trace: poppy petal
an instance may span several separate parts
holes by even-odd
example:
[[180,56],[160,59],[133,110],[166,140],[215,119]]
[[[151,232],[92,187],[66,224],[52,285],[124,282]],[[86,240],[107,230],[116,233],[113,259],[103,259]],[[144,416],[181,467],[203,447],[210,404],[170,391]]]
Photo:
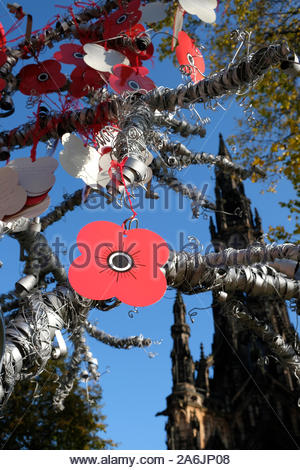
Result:
[[129,271],[123,275],[121,275],[115,285],[114,296],[124,303],[137,307],[141,307],[153,304],[160,300],[165,293],[167,286],[166,279],[161,270],[155,278],[150,275],[151,271],[148,266],[145,268],[137,268],[139,269]]
[[58,61],[63,63],[66,64],[73,64],[79,66],[79,67],[84,65],[83,60],[84,53],[83,50],[82,46],[78,44],[69,43],[60,46],[60,50],[55,53],[53,57]]
[[192,81],[196,83],[204,78],[203,73],[205,69],[205,65],[203,57],[200,51],[196,48],[191,39],[184,31],[180,31],[178,38],[179,44],[176,48],[176,56],[178,61],[180,65],[189,67],[190,74]]
[[127,4],[127,8],[120,8],[108,16],[104,23],[104,27],[103,38],[108,39],[118,35],[119,33],[124,32],[135,26],[139,21],[143,13],[138,9],[140,5],[140,0],[133,0]]

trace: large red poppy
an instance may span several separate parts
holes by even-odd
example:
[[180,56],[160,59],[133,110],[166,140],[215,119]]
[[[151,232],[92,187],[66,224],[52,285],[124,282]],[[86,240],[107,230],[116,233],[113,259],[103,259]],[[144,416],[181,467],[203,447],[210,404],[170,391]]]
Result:
[[82,45],[75,44],[71,43],[68,43],[60,46],[60,50],[55,53],[53,57],[58,61],[63,63],[66,64],[73,64],[77,66],[82,67],[84,66],[84,62],[83,59],[84,53]]
[[[99,72],[89,67],[84,64],[84,66],[75,68],[71,74],[71,81],[69,89],[69,93],[73,96],[77,98],[83,97],[89,93],[90,88],[98,89],[103,87],[105,83],[101,76]],[[109,75],[107,74],[101,74],[104,75]]]
[[113,90],[120,94],[126,91],[132,91],[144,90],[148,91],[154,89],[155,85],[153,81],[145,75],[150,71],[144,67],[138,67],[134,68],[129,66],[123,65],[117,65],[113,67],[113,74],[110,75],[109,83]]
[[47,60],[38,64],[28,65],[22,68],[20,72],[20,81],[19,90],[26,95],[39,95],[58,90],[64,86],[66,82],[66,76],[60,72],[61,68],[60,64],[54,60]]
[[180,31],[178,35],[178,40],[179,44],[176,48],[176,53],[177,59],[180,65],[185,66],[188,72],[190,72],[190,77],[194,83],[204,79],[203,73],[205,70],[205,65],[203,57],[201,53],[198,48],[197,49],[192,40],[184,31]]
[[151,231],[144,229],[129,229],[125,237],[121,227],[111,222],[104,221],[88,223],[78,234],[77,243],[81,255],[72,262],[68,275],[71,286],[81,295],[90,299],[99,300],[104,300],[115,297],[127,304],[134,306],[143,306],[150,305],[156,302],[164,295],[167,285],[165,277],[160,268],[167,262],[169,255],[169,250],[166,242],[158,235]]
[[126,7],[122,7],[117,10],[108,16],[105,21],[104,24],[103,38],[106,39],[112,38],[119,35],[120,33],[128,30],[134,26],[138,23],[143,13],[139,10],[140,0],[132,0]]

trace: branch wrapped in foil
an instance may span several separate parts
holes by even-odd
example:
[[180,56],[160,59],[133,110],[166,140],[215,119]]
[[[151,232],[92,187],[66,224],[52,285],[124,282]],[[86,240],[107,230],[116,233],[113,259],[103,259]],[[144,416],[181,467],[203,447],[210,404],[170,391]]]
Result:
[[285,243],[281,245],[272,244],[268,245],[260,244],[251,245],[244,249],[238,250],[231,248],[226,249],[217,253],[210,253],[204,256],[204,259],[207,264],[212,267],[230,266],[237,265],[249,265],[257,263],[265,263],[274,261],[277,259],[282,259],[300,261],[300,245],[296,245],[291,243]]
[[56,330],[60,330],[66,325],[69,302],[74,300],[71,290],[61,286],[56,289],[53,293],[42,294],[38,293],[29,296],[26,302],[20,306],[19,312],[11,319],[6,327],[6,342],[5,349],[0,377],[0,403],[5,403],[12,392],[17,381],[26,379],[39,374],[43,371],[52,353],[52,341],[55,335]]
[[206,134],[206,129],[201,125],[195,125],[191,124],[183,119],[177,119],[169,115],[164,113],[160,113],[157,111],[154,115],[154,121],[155,125],[163,126],[167,128],[172,130],[173,133],[177,133],[184,137],[188,137],[192,135],[198,135],[203,138]]
[[117,161],[120,163],[126,158],[122,168],[117,170],[112,181],[107,185],[108,192],[113,194],[124,191],[125,187],[124,184],[129,185],[147,182],[151,179],[152,172],[149,166],[152,160],[152,156],[146,146],[146,137],[154,122],[154,117],[153,113],[148,106],[147,107],[142,99],[133,100],[134,97],[129,96],[128,103],[125,103],[125,110],[128,104],[129,109],[124,116],[120,115],[119,126],[121,130],[117,135],[115,144],[113,149],[113,153]]
[[[168,285],[172,286],[188,294],[193,294],[207,290],[221,290],[227,292],[242,291],[252,295],[257,295],[279,297],[283,299],[300,298],[300,282],[295,280],[288,279],[269,266],[260,265],[250,266],[245,265],[233,267],[229,267],[229,265],[242,264],[241,259],[245,260],[245,264],[249,264],[249,257],[244,259],[246,250],[239,250],[227,249],[227,265],[223,253],[214,253],[204,256],[198,253],[184,252],[171,252],[169,260],[163,267],[167,279]],[[270,257],[272,253],[276,258],[278,253],[284,254],[287,256],[298,256],[299,250],[299,246],[288,244],[280,246],[279,244],[277,251],[275,245],[267,246],[267,252]],[[260,249],[250,255],[251,265],[258,258],[258,254],[265,255]],[[236,258],[240,252],[241,257],[238,264]]]
[[[126,134],[131,126],[130,120],[134,119],[134,111],[138,113],[136,124],[132,124],[137,130],[138,139],[142,144],[142,137],[139,131],[146,132],[155,124],[155,118],[153,114],[155,110],[166,111],[173,111],[179,107],[185,108],[197,102],[206,102],[212,99],[237,92],[245,86],[249,86],[254,83],[271,67],[278,64],[287,59],[291,51],[285,43],[279,43],[261,48],[249,58],[243,59],[240,63],[232,65],[228,70],[223,70],[211,78],[205,79],[195,84],[190,83],[185,86],[181,85],[175,89],[160,87],[153,90],[142,96],[140,93],[131,96],[132,110],[123,123],[120,127]],[[45,142],[51,138],[59,138],[64,134],[85,127],[93,126],[97,123],[104,123],[108,121],[115,121],[122,104],[122,99],[114,98],[95,107],[82,109],[81,111],[68,112],[63,114],[54,114],[43,119],[43,127],[49,130],[38,139]],[[36,121],[21,126],[11,131],[0,132],[0,153],[2,148],[8,149],[20,148],[32,145],[36,131]],[[147,113],[151,117],[150,122],[145,118]],[[119,155],[125,154],[121,151]]]
[[199,102],[205,103],[212,99],[235,93],[242,90],[244,86],[249,86],[254,83],[273,66],[287,60],[291,51],[285,42],[266,46],[260,49],[249,58],[248,57],[233,65],[228,69],[220,72],[210,78],[207,78],[196,83],[191,82],[186,85],[180,85],[175,89],[171,89],[159,87],[147,93],[144,100],[154,109],[168,111],[174,111],[177,107],[186,108],[192,104]]
[[260,320],[250,313],[247,308],[242,302],[235,300],[230,300],[225,305],[224,310],[225,316],[230,316],[238,320],[240,325],[249,330],[251,330],[265,342],[269,347],[272,353],[274,353],[284,367],[288,368],[296,376],[297,380],[300,380],[300,357],[291,345],[286,343],[282,336],[281,336],[274,331],[270,325]]
[[[186,146],[179,142],[175,143],[170,141],[166,138],[162,137],[158,132],[152,131],[149,136],[154,145],[158,148],[162,158],[169,167],[176,168],[186,167],[192,164],[194,165],[201,164],[215,165],[219,168],[228,173],[232,173],[234,172],[239,175],[242,179],[246,179],[254,173],[257,173],[261,176],[265,176],[264,172],[254,166],[248,169],[242,167],[236,164],[224,156],[218,155],[215,156],[204,152],[193,153]],[[171,157],[168,157],[167,153],[171,153]]]
[[92,325],[87,319],[85,323],[86,330],[92,337],[103,343],[118,349],[129,349],[132,347],[138,347],[143,348],[151,345],[151,341],[149,338],[145,338],[141,335],[139,336],[135,336],[124,338],[119,338],[112,336],[108,334],[102,330],[98,329],[95,325]]
[[191,205],[194,217],[198,218],[200,214],[200,208],[215,210],[216,208],[215,204],[211,202],[205,198],[205,193],[207,189],[207,185],[205,184],[201,192],[195,185],[185,184],[180,181],[172,174],[164,169],[161,163],[158,159],[155,159],[151,165],[153,176],[157,178],[158,182],[163,184],[169,187],[176,192],[181,194],[187,197],[192,201]]

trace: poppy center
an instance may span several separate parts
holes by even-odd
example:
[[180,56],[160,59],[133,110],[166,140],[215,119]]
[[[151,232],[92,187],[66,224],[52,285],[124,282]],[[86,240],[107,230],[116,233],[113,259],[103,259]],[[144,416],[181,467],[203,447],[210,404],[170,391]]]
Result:
[[120,16],[116,21],[117,24],[121,24],[125,22],[126,21],[128,16],[125,14],[124,14]]
[[128,253],[119,251],[118,252],[114,252],[109,255],[107,260],[108,262],[109,267],[115,271],[120,272],[125,272],[131,269],[134,263],[132,258]]
[[43,82],[48,80],[49,79],[49,75],[47,73],[43,72],[44,73],[39,74],[37,78],[38,78],[39,81]]
[[133,80],[129,80],[128,82],[128,86],[134,90],[136,90],[140,89],[140,88],[139,84],[135,81]]
[[79,52],[74,52],[73,55],[73,57],[77,59],[81,59],[83,58],[83,54]]

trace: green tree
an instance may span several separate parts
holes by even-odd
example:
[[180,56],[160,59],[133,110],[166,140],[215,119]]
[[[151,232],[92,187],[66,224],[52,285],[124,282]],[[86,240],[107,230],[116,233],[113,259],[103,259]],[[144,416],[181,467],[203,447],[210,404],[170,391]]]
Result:
[[[255,113],[255,119],[250,122],[246,118],[239,121],[240,131],[229,139],[229,144],[235,146],[241,163],[253,163],[262,167],[268,176],[268,191],[275,192],[278,178],[282,176],[290,180],[295,189],[297,196],[300,196],[299,182],[300,154],[299,113],[300,109],[299,90],[297,90],[297,77],[289,75],[283,70],[277,68],[270,71],[245,96],[238,96],[236,101],[241,102],[244,98],[249,111],[253,109]],[[300,8],[294,0],[225,0],[220,2],[216,25],[206,25],[194,17],[186,14],[183,29],[196,39],[198,45],[203,44],[207,49],[204,53],[206,61],[214,73],[224,67],[233,56],[238,44],[237,35],[231,35],[234,30],[251,32],[250,40],[256,48],[285,39],[291,49],[300,56],[300,40],[299,18]],[[290,214],[289,218],[294,220],[294,230],[288,233],[283,226],[269,227],[269,239],[290,239],[300,233],[299,217],[300,209],[299,197],[281,202],[281,206],[289,208]],[[160,59],[171,54],[171,38],[163,38],[160,45]],[[164,26],[172,26],[176,4],[170,7],[168,18],[164,22]],[[241,54],[247,50],[243,47]]]
[[[243,120],[239,122],[241,132],[231,139],[231,143],[235,143],[239,149],[239,154],[243,162],[252,161],[255,165],[260,165],[270,177],[269,191],[276,191],[276,183],[279,175],[283,175],[290,180],[294,187],[298,196],[300,196],[299,181],[300,157],[300,137],[299,133],[300,115],[299,89],[297,90],[297,78],[287,74],[278,68],[268,72],[260,82],[250,91],[247,102],[254,108],[256,119],[249,124]],[[224,64],[224,56],[231,55],[237,44],[232,41],[230,32],[235,24],[240,30],[252,32],[251,40],[256,44],[275,43],[279,40],[286,40],[290,48],[299,55],[299,41],[300,37],[299,20],[300,9],[296,2],[289,0],[267,0],[263,2],[256,0],[231,0],[225,2],[224,14],[219,16],[214,32],[210,40],[211,46],[211,59],[216,66]],[[299,198],[281,202],[282,206],[288,208],[295,221],[295,230],[289,237],[300,233],[299,217],[300,209]],[[287,240],[289,234],[282,226],[270,227],[269,236]]]
[[86,395],[86,391],[77,381],[68,398],[64,401],[65,409],[61,412],[55,412],[52,405],[53,394],[57,385],[56,380],[58,375],[66,371],[66,365],[64,361],[50,361],[47,365],[47,371],[38,377],[38,382],[24,381],[16,387],[14,393],[10,398],[4,411],[4,415],[0,421],[0,448],[7,450],[23,449],[40,450],[61,450],[76,449],[85,450],[108,449],[116,445],[110,440],[104,439],[101,435],[106,431],[105,418],[101,413],[101,389],[98,384],[89,386],[89,401]]

